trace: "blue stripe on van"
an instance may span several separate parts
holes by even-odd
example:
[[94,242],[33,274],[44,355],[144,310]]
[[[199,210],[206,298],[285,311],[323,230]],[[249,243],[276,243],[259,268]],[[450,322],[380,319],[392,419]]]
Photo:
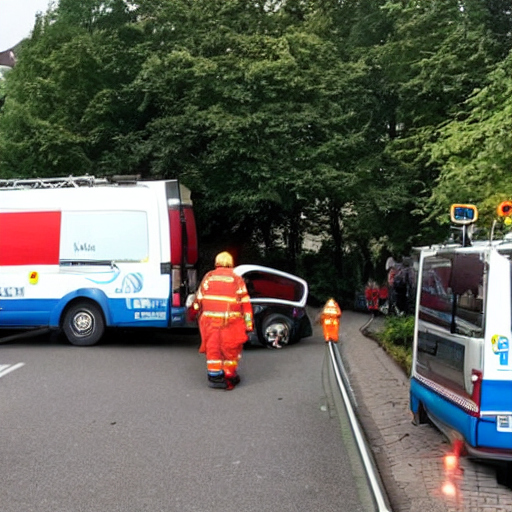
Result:
[[25,327],[48,326],[51,312],[57,305],[58,299],[5,299],[1,300],[0,323],[1,327]]
[[481,411],[512,411],[512,371],[509,376],[511,380],[504,381],[500,380],[483,380],[481,386]]
[[[512,412],[512,380],[502,381],[484,379],[482,382],[481,401],[481,411]],[[478,445],[482,447],[487,447],[501,449],[512,449],[512,432],[501,432],[497,430],[497,416],[491,416],[482,418],[479,424],[478,431]],[[512,417],[509,421],[511,423]]]
[[482,448],[503,449],[512,450],[512,432],[503,432],[497,430],[497,419],[496,416],[493,417],[482,418],[479,422],[478,429],[478,447]]
[[440,395],[414,378],[411,378],[410,387],[411,402],[418,400],[429,414],[462,435],[468,444],[475,446],[476,440],[476,433],[478,420],[464,411],[459,407],[450,401],[444,398]]
[[[169,301],[165,299],[139,298],[135,297],[114,299],[107,299],[102,292],[98,295],[98,289],[84,289],[75,292],[62,299],[20,299],[2,300],[2,309],[0,313],[0,327],[23,327],[48,326],[56,327],[62,312],[71,299],[83,297],[88,298],[96,301],[104,311],[107,326],[136,327],[150,327],[167,328],[170,324],[168,311]],[[185,318],[184,307],[172,312],[173,324],[180,324]]]
[[[411,404],[417,405],[417,401],[421,402],[429,414],[457,432],[461,433],[468,444],[476,448],[487,448],[501,450],[512,450],[512,432],[501,432],[497,430],[496,416],[477,418],[469,415],[459,407],[412,377],[410,384]],[[512,411],[512,383],[508,381],[484,381],[482,383],[482,411]]]

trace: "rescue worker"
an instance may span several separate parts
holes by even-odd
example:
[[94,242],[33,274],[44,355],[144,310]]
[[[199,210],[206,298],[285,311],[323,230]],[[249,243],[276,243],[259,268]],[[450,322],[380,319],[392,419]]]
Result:
[[365,296],[367,304],[367,309],[371,312],[378,312],[379,308],[379,288],[376,282],[372,280],[369,280],[365,288]]
[[248,338],[247,332],[253,330],[253,313],[249,295],[244,280],[233,272],[233,257],[227,252],[222,252],[215,257],[215,269],[205,275],[200,285],[192,306],[193,310],[199,315],[199,326],[201,337],[201,344],[199,352],[206,354],[207,374],[210,387],[231,390],[240,382],[237,370],[244,344]]
[[331,298],[326,303],[320,315],[320,320],[322,324],[324,337],[326,342],[330,341],[335,342],[339,342],[339,329],[340,319],[342,315],[342,312],[339,306],[335,300]]

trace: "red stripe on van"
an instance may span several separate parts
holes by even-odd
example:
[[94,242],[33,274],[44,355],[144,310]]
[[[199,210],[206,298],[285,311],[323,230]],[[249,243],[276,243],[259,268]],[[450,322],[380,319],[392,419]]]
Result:
[[59,264],[59,257],[61,212],[24,212],[0,213],[0,266],[47,264]]

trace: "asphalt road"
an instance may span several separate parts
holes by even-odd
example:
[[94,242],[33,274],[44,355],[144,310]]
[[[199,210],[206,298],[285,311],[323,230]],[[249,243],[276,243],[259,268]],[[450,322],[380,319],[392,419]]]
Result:
[[0,345],[0,440],[1,460],[0,511],[5,512],[193,512],[256,512],[365,511],[339,431],[339,423],[327,413],[321,376],[324,346],[317,327],[314,336],[282,350],[253,349],[244,351],[240,369],[242,383],[233,392],[207,388],[204,356],[198,354],[198,336],[164,337],[141,332],[108,337],[100,346],[80,348],[46,337]]

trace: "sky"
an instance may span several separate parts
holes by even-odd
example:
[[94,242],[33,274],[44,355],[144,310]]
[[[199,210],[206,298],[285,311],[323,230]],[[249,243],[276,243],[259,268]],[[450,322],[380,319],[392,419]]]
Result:
[[7,50],[13,47],[23,39],[29,36],[34,26],[37,12],[46,12],[51,0],[0,0],[0,52]]

